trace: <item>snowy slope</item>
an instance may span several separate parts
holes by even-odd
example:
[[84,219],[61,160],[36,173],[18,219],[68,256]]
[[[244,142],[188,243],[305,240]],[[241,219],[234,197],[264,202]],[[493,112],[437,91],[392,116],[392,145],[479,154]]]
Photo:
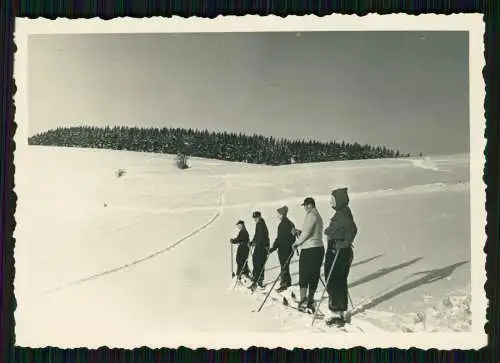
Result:
[[[314,196],[325,222],[333,215],[328,203],[329,192],[333,187],[349,186],[351,205],[359,230],[354,252],[355,258],[350,276],[351,294],[358,311],[352,320],[366,331],[423,331],[423,320],[433,319],[432,331],[468,330],[467,305],[456,299],[446,299],[449,294],[468,296],[470,281],[469,171],[469,155],[414,159],[353,161],[274,167],[198,159],[190,159],[191,169],[183,171],[173,167],[173,156],[114,151],[30,146],[24,163],[16,162],[16,190],[18,194],[15,292],[18,304],[16,312],[17,345],[100,346],[136,346],[139,332],[145,345],[152,341],[168,343],[167,337],[184,332],[237,333],[261,332],[322,331],[325,325],[317,324],[311,329],[309,317],[297,317],[274,300],[259,313],[251,313],[261,303],[261,297],[227,291],[231,283],[231,251],[228,240],[236,234],[235,222],[243,218],[253,234],[251,211],[261,210],[274,239],[277,225],[275,210],[283,204],[290,206],[290,219],[300,226],[304,215],[300,203],[305,196]],[[268,260],[265,281],[270,283],[279,271],[277,255]],[[293,281],[298,282],[296,256],[291,264]],[[127,173],[119,178],[114,174],[121,167]],[[458,319],[450,329],[450,314]],[[437,305],[443,314],[432,313]]]

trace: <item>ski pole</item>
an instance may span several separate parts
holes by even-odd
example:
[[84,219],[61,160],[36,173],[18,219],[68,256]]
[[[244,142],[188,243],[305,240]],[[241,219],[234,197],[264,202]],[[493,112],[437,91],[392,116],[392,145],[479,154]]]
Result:
[[339,254],[339,250],[337,250],[331,267],[330,268],[329,273],[326,279],[325,289],[323,291],[317,307],[315,310],[312,321],[312,324],[313,326],[316,319],[319,308],[324,297],[324,295],[327,289],[326,288],[330,279],[334,267]]
[[[266,295],[265,298],[258,309],[257,312],[260,312],[264,305],[277,282],[281,277],[283,273],[283,270],[281,270],[278,276],[274,281],[270,289]],[[294,251],[292,251],[285,264],[286,265],[291,259],[293,257]]]
[[[353,309],[354,309],[355,306],[354,305],[353,300],[349,292],[347,292],[349,300]],[[326,285],[322,278],[320,276],[320,281],[321,281],[325,289],[326,289]]]
[[[256,282],[255,280],[254,283],[258,283],[258,281],[259,281],[261,277],[264,272],[265,268],[265,266],[270,255],[269,251],[268,250],[267,256],[265,260],[261,270],[260,269],[259,275]],[[251,294],[253,295],[255,291],[256,290],[252,290]]]
[[233,286],[232,290],[234,290],[235,289],[238,282],[242,274],[245,269],[246,265],[247,267],[248,261],[252,253],[253,249],[253,247],[252,247],[249,252],[247,259],[246,259],[241,271],[240,272]]
[[234,278],[235,276],[233,264],[234,257],[233,244],[232,242],[231,245],[231,269],[232,277]]
[[351,296],[349,292],[347,292],[349,300],[351,304],[352,309],[354,309],[354,304]]

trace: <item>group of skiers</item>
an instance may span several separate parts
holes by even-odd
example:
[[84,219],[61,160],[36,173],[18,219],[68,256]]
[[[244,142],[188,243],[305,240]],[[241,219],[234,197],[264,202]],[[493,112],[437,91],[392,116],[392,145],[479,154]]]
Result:
[[[324,260],[324,273],[329,300],[328,307],[332,314],[327,324],[344,324],[346,320],[345,314],[348,307],[348,285],[347,281],[353,257],[352,245],[358,230],[349,205],[348,188],[339,188],[331,192],[330,203],[335,212],[327,228],[323,230],[323,220],[316,207],[315,199],[307,197],[302,204],[306,213],[302,230],[296,229],[294,224],[288,217],[288,206],[283,206],[277,210],[280,221],[274,243],[270,246],[269,232],[265,221],[260,212],[256,211],[252,216],[256,224],[254,238],[250,240],[248,232],[243,221],[238,221],[239,234],[236,238],[231,239],[231,243],[238,244],[236,259],[237,267],[236,275],[239,280],[243,275],[252,280],[251,290],[263,286],[265,265],[270,254],[277,250],[281,268],[279,292],[286,291],[292,284],[289,265],[294,253],[299,254],[299,278],[300,296],[298,308],[302,311],[306,310],[315,311],[314,297],[320,279],[321,269]],[[249,252],[253,248],[252,254],[253,270],[251,275],[248,266]],[[327,240],[326,249],[323,243],[323,234]]]

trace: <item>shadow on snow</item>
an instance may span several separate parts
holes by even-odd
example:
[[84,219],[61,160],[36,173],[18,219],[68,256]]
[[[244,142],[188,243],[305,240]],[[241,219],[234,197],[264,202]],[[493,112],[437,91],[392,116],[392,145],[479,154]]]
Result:
[[[358,262],[352,264],[350,268],[365,264],[384,256],[384,254],[380,254],[365,259]],[[266,272],[280,268],[279,264],[278,266],[274,266],[265,270],[265,272]],[[264,286],[270,285],[275,281],[273,280],[264,283]],[[293,272],[295,273],[290,273],[291,277],[296,276],[300,273],[297,272]],[[293,263],[298,263],[298,260],[293,260],[295,261],[291,261],[290,265],[295,264]],[[293,283],[292,286],[294,286],[298,285],[298,281],[297,283]],[[321,278],[324,278],[324,275],[321,275]],[[323,264],[322,266],[322,271],[323,269]]]
[[422,276],[417,279],[392,289],[384,291],[375,295],[376,296],[371,298],[365,303],[361,303],[358,307],[354,309],[353,314],[361,313],[401,294],[424,285],[436,282],[451,276],[457,268],[469,262],[470,261],[462,261],[442,268],[431,270],[427,270],[411,274],[407,278],[414,276]]

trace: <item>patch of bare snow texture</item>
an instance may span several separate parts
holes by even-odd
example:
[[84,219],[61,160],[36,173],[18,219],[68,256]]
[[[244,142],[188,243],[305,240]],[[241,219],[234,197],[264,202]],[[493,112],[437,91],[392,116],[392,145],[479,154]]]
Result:
[[440,169],[437,165],[435,161],[434,161],[429,157],[427,157],[423,159],[417,159],[411,160],[411,161],[415,167],[436,171],[440,171]]
[[472,327],[471,299],[471,295],[470,291],[458,290],[437,301],[433,305],[414,313],[402,314],[397,314],[386,312],[369,311],[362,314],[364,318],[385,331],[410,333],[427,332],[443,333],[452,332],[470,332]]

